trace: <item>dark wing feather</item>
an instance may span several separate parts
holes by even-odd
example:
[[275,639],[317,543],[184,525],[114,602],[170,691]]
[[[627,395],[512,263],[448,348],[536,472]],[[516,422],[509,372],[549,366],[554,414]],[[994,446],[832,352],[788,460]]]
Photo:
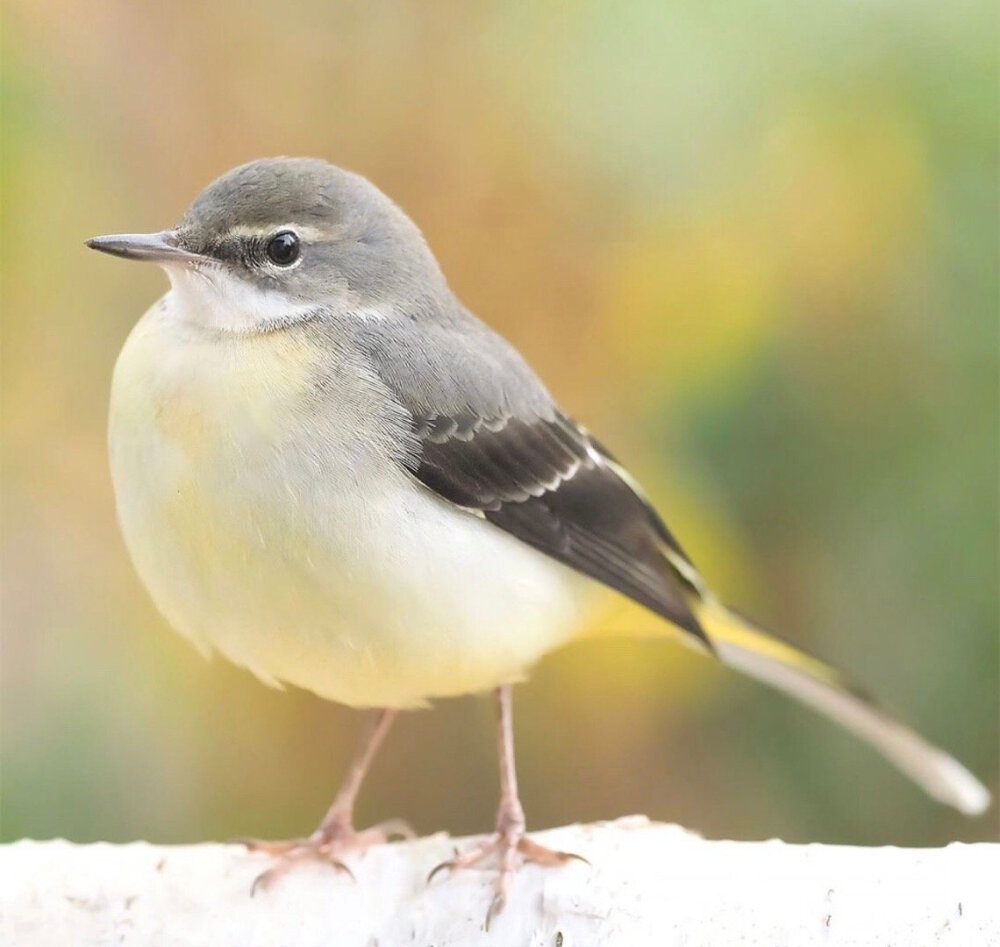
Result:
[[688,602],[701,595],[700,579],[671,534],[619,465],[584,430],[558,411],[544,386],[517,351],[448,296],[409,300],[395,313],[353,322],[352,341],[410,418],[413,436],[402,461],[426,487],[458,506],[479,512],[490,522],[547,555],[615,589],[686,630],[711,648]]
[[688,561],[654,510],[620,474],[618,466],[578,425],[556,412],[550,417],[527,421],[512,417],[487,419],[465,414],[450,418],[434,417],[417,418],[414,428],[422,446],[415,472],[418,479],[444,498],[460,506],[482,512],[486,519],[542,552],[620,592],[707,642],[687,599],[700,591],[671,564],[671,558]]

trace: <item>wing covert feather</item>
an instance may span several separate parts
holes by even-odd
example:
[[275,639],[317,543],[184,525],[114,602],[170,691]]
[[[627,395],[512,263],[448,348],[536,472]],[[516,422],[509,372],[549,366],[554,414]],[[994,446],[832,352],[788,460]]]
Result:
[[[542,384],[514,348],[464,310],[429,320],[388,319],[366,322],[356,340],[385,384],[395,393],[412,420],[413,450],[407,454],[407,467],[420,482],[447,501],[482,515],[486,520],[547,555],[637,601],[709,645],[690,604],[701,592],[695,571],[665,525],[620,465],[582,428],[558,409]],[[416,345],[413,331],[422,333]]]

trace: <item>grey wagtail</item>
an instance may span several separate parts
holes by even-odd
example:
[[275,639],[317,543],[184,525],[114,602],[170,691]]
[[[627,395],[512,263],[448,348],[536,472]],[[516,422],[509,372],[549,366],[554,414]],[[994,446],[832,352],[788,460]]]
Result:
[[312,836],[288,842],[248,842],[276,859],[265,880],[299,859],[318,858],[344,869],[343,857],[405,828],[396,821],[358,832],[351,817],[359,786],[397,711],[424,706],[432,699],[495,689],[499,713],[500,804],[494,836],[442,866],[452,870],[495,861],[499,870],[491,916],[503,907],[514,870],[524,861],[559,865],[572,856],[546,849],[526,837],[513,759],[511,688],[542,655],[580,636],[589,587],[600,582],[655,612],[682,641],[807,703],[867,741],[935,799],[975,815],[990,802],[986,788],[958,762],[876,708],[831,669],[757,629],[720,604],[632,477],[587,430],[562,411],[520,355],[457,300],[415,224],[368,180],[319,160],[278,158],[244,164],[211,183],[172,231],[95,237],[87,245],[108,254],[160,264],[171,287],[134,326],[115,366],[110,409],[110,457],[119,521],[136,568],[166,620],[205,652],[214,648],[267,683],[286,682],[355,708],[373,708],[365,737],[326,816]]

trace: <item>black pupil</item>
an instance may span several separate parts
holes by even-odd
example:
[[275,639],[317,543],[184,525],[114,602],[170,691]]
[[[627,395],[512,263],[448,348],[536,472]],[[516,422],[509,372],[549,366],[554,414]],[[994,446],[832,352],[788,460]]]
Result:
[[287,266],[295,262],[299,255],[299,239],[295,233],[288,231],[284,231],[271,238],[267,245],[267,254],[271,261],[280,266]]

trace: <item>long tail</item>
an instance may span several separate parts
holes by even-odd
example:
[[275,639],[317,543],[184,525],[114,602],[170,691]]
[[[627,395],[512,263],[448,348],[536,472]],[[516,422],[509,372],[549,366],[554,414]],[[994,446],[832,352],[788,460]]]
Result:
[[836,671],[759,630],[715,601],[705,601],[696,606],[698,618],[722,662],[791,695],[840,724],[877,749],[882,755],[935,799],[970,815],[981,814],[991,802],[988,790],[960,763],[878,708],[844,681]]

